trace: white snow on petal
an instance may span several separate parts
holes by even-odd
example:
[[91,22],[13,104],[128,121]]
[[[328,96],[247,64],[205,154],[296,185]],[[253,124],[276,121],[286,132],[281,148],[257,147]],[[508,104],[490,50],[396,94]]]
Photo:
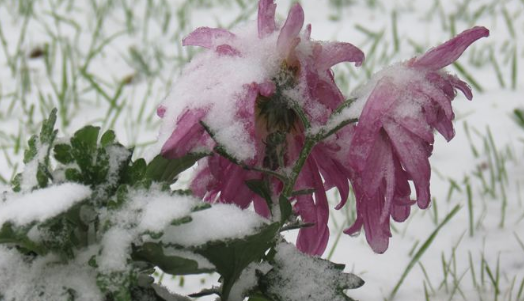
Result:
[[220,55],[212,50],[206,51],[196,56],[186,67],[167,98],[161,105],[167,109],[159,137],[158,145],[163,145],[176,127],[177,118],[187,109],[206,108],[210,111],[204,120],[215,133],[217,140],[224,145],[230,154],[241,160],[246,160],[254,157],[256,151],[249,135],[245,128],[246,125],[239,121],[237,114],[240,100],[245,97],[247,90],[246,85],[254,83],[261,83],[273,77],[279,70],[281,59],[276,50],[276,42],[277,34],[273,34],[261,40],[258,38],[256,22],[251,22],[242,27],[232,31],[237,36],[228,43],[242,54],[239,56],[230,56]]

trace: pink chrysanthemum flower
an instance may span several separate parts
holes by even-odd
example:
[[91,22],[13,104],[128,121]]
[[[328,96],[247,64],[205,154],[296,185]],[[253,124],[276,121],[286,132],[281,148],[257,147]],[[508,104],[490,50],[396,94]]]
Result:
[[[276,5],[273,0],[260,0],[257,24],[250,24],[233,31],[209,28],[198,28],[182,41],[184,45],[200,46],[208,49],[194,58],[185,69],[169,97],[158,109],[158,113],[164,120],[160,136],[162,144],[161,154],[169,158],[181,157],[190,152],[211,151],[218,142],[231,157],[247,165],[273,170],[278,170],[291,166],[296,160],[305,140],[304,127],[292,106],[298,105],[307,116],[311,125],[316,127],[324,125],[333,111],[345,100],[335,83],[330,67],[342,62],[354,62],[358,67],[364,59],[362,51],[348,43],[314,41],[310,39],[311,29],[309,24],[303,32],[304,12],[299,4],[293,5],[283,25],[275,22]],[[335,135],[330,141],[317,144],[297,180],[295,189],[315,189],[314,194],[297,196],[294,202],[294,208],[304,221],[315,225],[300,231],[297,243],[298,249],[311,254],[321,254],[325,249],[329,236],[327,224],[329,216],[326,189],[337,186],[345,202],[349,193],[348,170],[341,165],[340,148],[336,143],[338,137],[347,136],[351,128]],[[191,185],[193,192],[208,201],[234,203],[245,209],[252,201],[257,212],[265,216],[269,216],[269,209],[265,201],[254,193],[244,184],[246,180],[261,179],[265,176],[261,173],[245,169],[218,155],[213,155],[202,160],[198,171]],[[282,189],[282,184],[273,178],[270,182],[275,195]],[[202,123],[207,125],[213,137],[203,128]]]
[[364,227],[367,241],[375,252],[382,253],[387,249],[390,236],[390,215],[395,221],[402,222],[409,216],[411,206],[409,181],[413,182],[416,192],[416,202],[420,208],[427,208],[430,202],[430,167],[428,158],[431,154],[434,140],[433,130],[437,130],[448,141],[454,137],[453,121],[454,115],[451,104],[458,89],[471,101],[472,93],[468,85],[455,76],[449,74],[441,69],[453,63],[475,41],[490,34],[485,27],[474,27],[419,57],[387,68],[375,75],[361,93],[366,102],[351,140],[349,155],[349,164],[352,169],[352,184],[357,198],[357,220],[345,233],[354,234]]

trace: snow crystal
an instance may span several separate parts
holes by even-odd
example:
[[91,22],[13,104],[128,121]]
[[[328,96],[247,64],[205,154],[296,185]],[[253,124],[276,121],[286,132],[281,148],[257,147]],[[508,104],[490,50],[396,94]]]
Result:
[[256,271],[259,271],[265,274],[270,271],[272,267],[269,263],[265,262],[259,263],[253,262],[244,269],[241,274],[239,278],[233,285],[230,292],[229,300],[234,301],[240,301],[244,300],[244,296],[253,288],[257,285],[257,280]]
[[173,221],[189,215],[193,207],[198,204],[198,200],[190,196],[172,195],[168,192],[156,191],[144,191],[138,190],[128,192],[130,198],[123,208],[109,217],[109,221],[113,226],[104,235],[102,242],[103,249],[100,257],[99,264],[101,270],[106,271],[124,271],[127,267],[127,261],[130,257],[130,247],[133,242],[139,243],[143,235],[149,232],[157,233],[162,231]]
[[277,277],[272,280],[268,288],[269,292],[279,296],[282,300],[293,301],[300,301],[304,300],[313,301],[338,300],[343,301],[348,300],[339,293],[341,283],[350,287],[357,287],[363,284],[361,279],[353,275],[349,274],[342,274],[341,271],[335,269],[331,263],[307,255],[300,252],[292,245],[288,243],[280,243],[276,248],[275,262],[276,266],[270,273],[277,273]]
[[35,190],[31,192],[20,194],[6,194],[6,200],[0,203],[0,225],[7,222],[11,222],[18,226],[22,226],[30,223],[34,221],[42,222],[59,214],[66,211],[74,205],[90,196],[92,190],[88,187],[80,184],[72,183],[66,183],[60,185],[52,186],[47,188]]
[[173,221],[182,218],[190,213],[192,208],[198,203],[195,198],[187,196],[178,196],[174,197],[167,194],[157,195],[152,199],[144,195],[135,196],[133,199],[133,204],[143,206],[147,204],[144,208],[138,229],[143,232],[148,231],[157,232],[161,231]]
[[4,300],[22,301],[29,300],[52,301],[66,301],[71,300],[70,292],[67,291],[72,289],[75,293],[75,301],[99,301],[103,300],[103,296],[96,284],[96,271],[88,266],[87,262],[71,261],[66,265],[60,264],[59,259],[51,255],[36,258],[32,262],[15,250],[0,246],[0,288],[0,294]]
[[183,246],[195,246],[202,245],[211,241],[240,238],[255,233],[255,229],[268,222],[263,218],[251,211],[240,209],[234,205],[224,204],[214,204],[211,208],[204,210],[191,213],[192,221],[193,222],[177,226],[170,227],[166,234],[162,237],[162,241]]
[[105,233],[102,240],[102,252],[99,258],[98,263],[101,271],[125,271],[127,268],[127,261],[130,257],[130,252],[131,244],[135,239],[134,231],[123,229],[115,226]]

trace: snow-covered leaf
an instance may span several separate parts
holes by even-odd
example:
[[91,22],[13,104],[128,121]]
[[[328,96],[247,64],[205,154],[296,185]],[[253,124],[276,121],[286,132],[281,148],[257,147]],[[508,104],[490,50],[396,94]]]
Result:
[[260,288],[264,295],[275,301],[300,301],[304,300],[315,301],[323,301],[327,300],[340,301],[348,301],[353,300],[344,293],[344,290],[357,288],[363,285],[364,281],[356,275],[343,272],[344,266],[330,262],[330,261],[304,254],[297,250],[295,246],[287,243],[282,243],[277,246],[272,269],[266,275],[260,275]]
[[274,223],[261,228],[258,233],[239,239],[213,242],[197,248],[193,251],[203,256],[208,259],[211,263],[215,265],[217,271],[223,278],[223,282],[221,296],[223,301],[227,301],[231,288],[242,272],[249,264],[258,260],[263,256],[270,247],[274,245],[276,236],[280,227],[280,223]]
[[133,260],[140,261],[144,261],[156,265],[165,272],[172,275],[183,275],[205,273],[213,272],[215,270],[208,265],[201,267],[197,261],[189,258],[164,253],[164,248],[161,244],[149,242],[151,243],[145,243],[138,247],[134,248],[132,256]]

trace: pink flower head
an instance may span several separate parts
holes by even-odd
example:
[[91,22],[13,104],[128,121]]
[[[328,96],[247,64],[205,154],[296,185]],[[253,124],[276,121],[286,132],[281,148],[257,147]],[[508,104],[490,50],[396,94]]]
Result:
[[431,172],[428,158],[431,154],[434,140],[433,130],[437,130],[449,141],[455,135],[452,121],[454,117],[451,104],[458,88],[469,99],[473,98],[468,84],[440,69],[454,62],[475,41],[490,34],[485,27],[475,27],[462,33],[445,43],[410,61],[389,67],[375,75],[361,96],[366,102],[351,140],[349,155],[349,164],[353,171],[352,182],[357,200],[357,220],[345,233],[354,234],[364,227],[367,240],[375,252],[382,253],[386,250],[391,236],[389,223],[390,215],[395,221],[402,222],[409,216],[411,206],[409,181],[413,182],[416,192],[416,202],[421,209],[427,208],[430,202],[429,180]]
[[[283,25],[275,22],[276,5],[273,0],[259,0],[258,22],[232,31],[222,29],[198,28],[183,40],[183,44],[203,47],[209,50],[196,56],[188,65],[168,98],[158,109],[158,115],[164,119],[159,139],[162,143],[161,153],[168,158],[180,157],[190,152],[209,151],[218,144],[231,156],[247,165],[276,170],[287,167],[294,163],[304,142],[304,128],[292,106],[298,104],[306,114],[313,126],[320,126],[326,123],[331,114],[345,99],[335,83],[331,67],[342,62],[352,62],[359,67],[364,59],[364,54],[356,47],[348,43],[311,41],[311,25],[306,26],[304,32],[304,11],[298,3],[292,6]],[[315,226],[300,231],[297,245],[302,251],[312,254],[321,254],[325,249],[329,235],[327,225],[328,213],[325,189],[337,186],[346,199],[349,192],[348,170],[335,167],[343,162],[336,157],[336,143],[322,143],[317,145],[296,182],[296,189],[316,189],[314,194],[297,197],[294,201],[294,209],[305,221]],[[270,215],[268,205],[244,184],[245,180],[264,179],[264,174],[244,169],[217,154],[202,160],[200,168],[191,185],[194,192],[208,201],[234,203],[243,208],[253,203],[258,213],[265,216]],[[275,195],[282,187],[281,183],[271,178],[271,186]],[[207,125],[213,137],[202,127],[201,122]]]

